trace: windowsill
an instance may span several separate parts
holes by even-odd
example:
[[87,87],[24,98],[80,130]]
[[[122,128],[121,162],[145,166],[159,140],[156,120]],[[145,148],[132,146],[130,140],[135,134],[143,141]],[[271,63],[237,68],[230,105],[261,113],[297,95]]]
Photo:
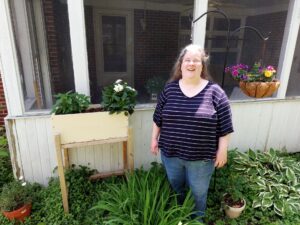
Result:
[[[289,96],[291,97],[281,98],[271,98],[251,99],[247,99],[233,100],[229,100],[231,104],[257,104],[257,103],[261,104],[266,102],[271,103],[269,102],[274,102],[293,101],[300,101],[300,96]],[[46,109],[44,110],[40,110],[30,111],[23,114],[25,115],[17,116],[9,116],[9,115],[5,118],[12,119],[20,119],[26,117],[48,117],[52,114],[50,109]],[[145,104],[140,104],[136,105],[135,110],[136,111],[141,111],[154,110],[156,106],[156,103],[143,103]],[[98,105],[93,105],[94,107]]]

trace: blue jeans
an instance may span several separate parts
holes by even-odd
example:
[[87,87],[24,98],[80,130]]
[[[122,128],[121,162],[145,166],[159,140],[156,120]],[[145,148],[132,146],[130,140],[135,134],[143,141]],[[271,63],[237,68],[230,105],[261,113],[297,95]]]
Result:
[[166,170],[167,176],[170,183],[175,192],[179,195],[179,201],[183,202],[186,194],[186,187],[190,188],[192,192],[195,202],[195,212],[196,216],[204,216],[206,205],[207,195],[211,176],[214,170],[214,160],[205,160],[191,161],[183,160],[179,158],[175,157],[166,157],[161,150],[161,156],[162,162]]

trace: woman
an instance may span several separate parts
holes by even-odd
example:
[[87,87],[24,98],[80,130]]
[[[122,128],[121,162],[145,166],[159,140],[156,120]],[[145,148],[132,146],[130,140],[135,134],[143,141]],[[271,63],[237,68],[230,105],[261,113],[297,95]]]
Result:
[[208,58],[202,48],[196,45],[187,45],[181,52],[174,66],[170,81],[165,87],[159,98],[153,117],[153,128],[151,146],[151,152],[156,155],[161,149],[161,158],[167,173],[168,179],[172,187],[179,195],[179,199],[183,202],[186,192],[186,187],[191,189],[195,202],[195,211],[197,216],[203,216],[205,211],[208,188],[214,167],[219,168],[224,166],[227,161],[227,150],[229,139],[229,134],[233,132],[230,106],[225,92],[216,84],[208,80],[207,66],[206,62]]

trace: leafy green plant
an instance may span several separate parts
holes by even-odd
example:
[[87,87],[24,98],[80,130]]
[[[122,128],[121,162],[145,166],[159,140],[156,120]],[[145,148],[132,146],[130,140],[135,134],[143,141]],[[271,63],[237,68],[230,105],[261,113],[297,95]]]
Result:
[[28,185],[27,186],[25,182],[21,183],[21,181],[14,180],[14,181],[8,183],[3,186],[2,191],[0,197],[0,206],[1,210],[6,211],[13,211],[31,202],[31,197]]
[[76,92],[68,91],[70,92],[65,93],[61,93],[57,95],[55,95],[56,101],[52,109],[52,113],[57,114],[69,114],[80,113],[84,111],[89,107],[90,103],[90,98],[84,94],[80,94]]
[[235,161],[235,169],[241,172],[247,178],[251,188],[257,192],[252,205],[255,208],[261,208],[262,210],[273,209],[276,214],[283,217],[288,214],[299,214],[300,210],[300,162],[290,157],[281,157],[281,153],[272,149],[268,152],[252,151],[251,149],[246,153],[236,152]]
[[148,93],[150,94],[154,93],[159,94],[163,89],[165,85],[166,81],[166,79],[165,79],[161,76],[154,76],[150,78],[149,78],[146,83],[145,87]]
[[4,184],[9,182],[13,180],[13,176],[11,163],[8,150],[8,146],[6,137],[3,135],[1,136],[0,137],[0,191]]
[[121,80],[117,80],[112,84],[104,88],[102,92],[102,101],[101,105],[103,106],[104,110],[109,111],[110,114],[124,112],[125,114],[126,115],[131,114],[134,112],[134,108],[136,104],[136,101],[137,91],[131,87],[125,82]]
[[101,199],[91,210],[97,211],[103,218],[103,224],[126,225],[167,225],[172,224],[176,225],[182,223],[195,224],[201,224],[195,220],[190,218],[194,206],[190,195],[187,197],[182,205],[178,204],[176,196],[172,192],[165,176],[164,170],[157,164],[148,171],[137,170],[133,173],[127,174],[125,182],[123,182],[112,184],[107,184],[104,188],[105,191],[100,192]]

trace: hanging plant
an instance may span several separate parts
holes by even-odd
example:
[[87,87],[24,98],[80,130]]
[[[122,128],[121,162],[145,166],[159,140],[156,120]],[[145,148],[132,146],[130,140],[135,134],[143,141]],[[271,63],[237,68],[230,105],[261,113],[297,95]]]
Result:
[[259,98],[268,97],[272,95],[279,87],[280,83],[275,77],[276,75],[276,71],[274,67],[270,65],[264,68],[260,63],[255,63],[251,69],[248,65],[243,64],[239,64],[225,68],[225,73],[231,75],[233,79],[239,81],[239,85],[241,89],[244,93],[250,97]]

